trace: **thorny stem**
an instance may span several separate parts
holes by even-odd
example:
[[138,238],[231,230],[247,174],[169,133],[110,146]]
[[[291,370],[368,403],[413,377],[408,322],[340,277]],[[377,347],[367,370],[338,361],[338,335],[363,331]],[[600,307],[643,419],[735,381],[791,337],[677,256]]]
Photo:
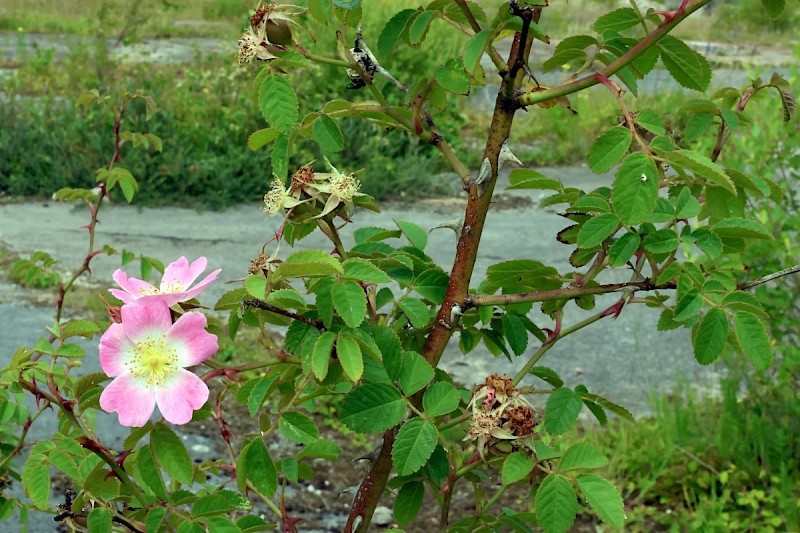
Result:
[[[66,294],[78,278],[84,273],[90,271],[90,261],[97,254],[94,250],[95,231],[98,219],[98,214],[103,204],[103,200],[108,194],[106,187],[106,181],[101,186],[101,190],[94,205],[87,201],[91,215],[90,223],[87,226],[89,233],[88,249],[87,254],[82,265],[74,271],[70,279],[64,284],[59,286],[59,290],[57,300],[55,321],[59,324],[62,313],[64,300]],[[114,151],[107,165],[107,171],[111,171],[120,157],[120,151],[124,142],[120,137],[121,122],[126,110],[125,105],[124,96],[123,101],[115,115],[113,130],[114,138]]]
[[[478,184],[472,184],[468,189],[469,196],[449,283],[444,300],[421,353],[435,369],[452,334],[450,319],[452,307],[466,298],[477,255],[481,235],[497,178],[498,159],[503,143],[508,139],[516,108],[508,104],[509,100],[522,84],[522,68],[517,68],[514,76],[508,75],[503,77],[482,159],[488,159],[492,165],[491,178],[481,185],[486,187],[480,195]],[[358,526],[357,532],[365,532],[382,494],[392,468],[391,450],[396,433],[394,428],[385,433],[381,452],[359,487],[344,532],[350,533]],[[515,37],[507,64],[510,72],[513,66],[526,64],[532,42],[530,36],[523,41],[519,32]],[[538,23],[541,12],[541,7],[520,12],[525,27],[529,26],[531,20]]]
[[751,288],[785,276],[800,272],[800,264],[782,270],[758,279],[740,283],[737,286],[737,290],[743,290]]
[[492,507],[505,492],[510,486],[510,485],[505,484],[500,487],[490,499],[484,504],[483,508],[483,512],[485,512]]
[[242,302],[243,305],[253,307],[275,313],[310,325],[320,330],[324,330],[324,324],[319,320],[309,318],[288,310],[277,307],[258,299],[247,299]]
[[[598,72],[608,78],[629,64],[636,59],[687,17],[711,1],[712,0],[690,0],[687,2],[683,2],[679,9],[668,14],[660,25],[627,52]],[[576,80],[542,91],[526,93],[519,98],[519,105],[528,106],[565,96],[596,85],[599,81],[593,73]]]
[[462,308],[466,309],[472,307],[499,305],[503,306],[515,303],[551,301],[576,298],[587,295],[608,293],[622,291],[626,289],[645,290],[645,291],[676,288],[674,283],[666,283],[658,285],[650,279],[645,280],[590,286],[570,287],[546,291],[491,295],[470,295],[464,301]]
[[651,156],[653,155],[647,143],[641,137],[637,131],[636,126],[636,122],[627,107],[622,96],[624,92],[616,83],[599,73],[594,74],[601,84],[607,87],[614,97],[618,104],[622,112],[629,129],[632,135],[645,153]]
[[449,466],[448,471],[448,476],[446,490],[443,495],[443,499],[441,507],[439,526],[440,533],[446,532],[449,520],[449,514],[452,498],[455,491],[455,484],[458,479],[455,464],[456,458],[453,449],[448,449],[448,462]]

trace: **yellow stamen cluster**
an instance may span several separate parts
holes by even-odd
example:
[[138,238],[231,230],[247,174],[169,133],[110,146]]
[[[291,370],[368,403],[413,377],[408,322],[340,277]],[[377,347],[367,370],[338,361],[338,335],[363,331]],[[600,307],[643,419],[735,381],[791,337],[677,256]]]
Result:
[[131,374],[136,378],[146,380],[148,386],[163,386],[168,379],[179,369],[178,362],[178,356],[175,349],[167,345],[165,335],[136,342],[132,357],[125,364]]
[[284,207],[286,193],[286,189],[281,181],[276,179],[272,183],[270,191],[264,195],[264,200],[265,206],[260,209],[269,216],[273,216]]
[[333,194],[343,201],[351,201],[358,191],[361,185],[360,181],[352,175],[345,175],[335,171],[330,177],[330,181],[331,193]]
[[163,280],[160,285],[160,290],[159,288],[161,294],[173,293],[182,292],[184,289],[182,282],[174,278],[171,282],[167,282]]

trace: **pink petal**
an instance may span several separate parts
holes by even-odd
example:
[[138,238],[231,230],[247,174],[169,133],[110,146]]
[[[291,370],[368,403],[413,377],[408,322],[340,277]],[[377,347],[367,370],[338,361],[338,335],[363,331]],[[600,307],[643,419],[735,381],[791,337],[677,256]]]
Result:
[[181,301],[188,300],[189,298],[184,297],[186,293],[181,292],[175,293],[154,294],[143,296],[135,300],[136,305],[161,305],[165,307],[169,307]]
[[[119,269],[114,272],[112,277],[124,291],[130,294],[135,299],[139,298],[143,293],[152,293],[155,289],[155,287],[149,283],[136,278],[129,278],[123,270]],[[128,303],[126,300],[115,294],[116,289],[110,289],[110,292],[123,301],[123,302]]]
[[187,312],[175,322],[166,334],[167,342],[178,351],[179,364],[182,368],[198,364],[210,357],[218,351],[218,340],[216,336],[207,332],[205,328],[207,324],[206,316],[197,312]]
[[199,377],[188,371],[180,369],[177,376],[172,379],[170,385],[156,392],[156,401],[160,411],[166,420],[174,424],[184,424],[190,421],[194,410],[201,408],[207,400],[209,395],[209,390],[207,386]]
[[99,350],[99,356],[101,367],[106,374],[111,377],[115,377],[126,372],[126,368],[124,364],[129,356],[130,351],[134,349],[134,345],[125,335],[125,328],[120,323],[112,323],[100,339]]
[[101,408],[107,412],[119,412],[119,423],[124,426],[131,426],[140,427],[146,424],[152,415],[156,401],[155,394],[145,386],[140,385],[130,374],[124,374],[115,378],[102,392],[99,401]]
[[136,299],[128,293],[122,290],[112,288],[108,290],[113,296],[121,301],[125,304],[127,304],[135,301]]
[[184,289],[188,288],[201,273],[206,269],[207,259],[203,257],[193,262],[190,266],[186,257],[182,257],[166,266],[160,285],[162,292],[168,289],[168,287],[180,284]]
[[218,275],[221,271],[221,269],[217,269],[207,276],[199,283],[193,287],[189,291],[185,291],[180,301],[184,301],[195,297],[214,281],[216,280]]
[[144,338],[156,335],[163,335],[169,329],[172,324],[169,308],[163,304],[141,304],[137,303],[125,305],[121,308],[122,324],[127,338],[134,342]]

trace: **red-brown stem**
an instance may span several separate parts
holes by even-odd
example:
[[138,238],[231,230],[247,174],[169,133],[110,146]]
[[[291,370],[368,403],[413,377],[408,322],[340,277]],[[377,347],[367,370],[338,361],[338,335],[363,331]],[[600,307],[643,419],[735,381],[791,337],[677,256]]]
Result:
[[[604,77],[610,77],[633,61],[660,39],[668,33],[677,25],[688,16],[710,2],[712,0],[691,0],[683,2],[679,9],[671,13],[672,17],[667,17],[655,30],[646,36],[626,53],[599,71]],[[598,80],[592,73],[579,79],[542,91],[526,93],[519,98],[520,105],[528,106],[554,99],[574,93],[597,84]]]
[[[522,69],[517,67],[515,76],[508,75],[504,77],[498,95],[483,158],[488,158],[492,165],[492,175],[483,194],[479,195],[477,184],[468,189],[469,196],[460,237],[444,302],[437,315],[434,326],[421,353],[432,366],[436,367],[452,334],[452,328],[450,324],[451,309],[466,298],[477,255],[480,239],[497,177],[497,163],[501,147],[508,138],[516,108],[513,104],[513,96],[522,84]],[[366,532],[374,510],[380,500],[392,467],[391,450],[395,436],[395,428],[385,432],[381,452],[358,489],[344,532]],[[514,40],[507,64],[510,72],[515,65],[524,65],[530,52],[531,38],[523,40],[521,34],[517,33]],[[538,22],[542,10],[538,8],[522,14],[530,18],[522,25],[527,28],[531,20]]]

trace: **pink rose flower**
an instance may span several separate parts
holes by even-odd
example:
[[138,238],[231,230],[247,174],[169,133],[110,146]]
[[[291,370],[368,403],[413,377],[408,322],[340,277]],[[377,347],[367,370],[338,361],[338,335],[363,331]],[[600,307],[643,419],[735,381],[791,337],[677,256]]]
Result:
[[184,313],[173,325],[169,308],[162,303],[153,305],[126,305],[121,308],[122,323],[112,323],[100,340],[99,356],[103,371],[115,379],[105,388],[100,397],[100,407],[107,412],[118,412],[120,425],[142,427],[150,418],[156,405],[166,420],[174,424],[185,424],[191,420],[193,411],[202,407],[208,399],[209,390],[204,381],[184,368],[201,363],[218,351],[218,341],[216,336],[206,332],[206,316],[196,312]]
[[113,274],[113,278],[122,289],[108,289],[114,296],[126,304],[135,302],[140,303],[164,302],[168,306],[194,298],[216,279],[222,269],[217,269],[207,276],[203,280],[192,287],[191,286],[207,267],[207,257],[201,257],[190,264],[184,256],[166,266],[162,279],[158,288],[145,281],[135,278],[129,278],[125,272],[119,269]]

